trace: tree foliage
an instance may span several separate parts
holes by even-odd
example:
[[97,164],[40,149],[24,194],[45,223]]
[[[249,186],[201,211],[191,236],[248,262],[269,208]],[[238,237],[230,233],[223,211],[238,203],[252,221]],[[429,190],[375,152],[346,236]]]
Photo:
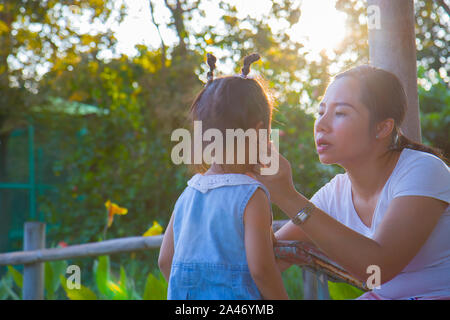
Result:
[[[314,108],[332,75],[330,69],[342,69],[368,61],[367,30],[364,20],[365,6],[362,0],[337,1],[336,7],[347,14],[347,25],[349,32],[332,59],[323,51],[318,60],[311,61],[306,58],[308,51],[302,44],[294,41],[281,29],[273,28],[273,21],[288,28],[302,19],[300,9],[290,0],[275,1],[269,13],[258,17],[242,17],[234,6],[226,2],[220,2],[221,17],[212,25],[200,23],[207,13],[203,5],[207,0],[179,0],[149,1],[150,19],[158,28],[171,28],[179,41],[171,46],[161,37],[160,48],[149,48],[138,44],[136,56],[122,55],[103,60],[101,53],[104,48],[114,49],[116,41],[110,29],[96,34],[79,32],[71,22],[86,14],[89,22],[123,18],[125,8],[114,8],[114,1],[43,1],[0,2],[0,69],[1,94],[0,133],[9,132],[20,122],[31,118],[38,128],[37,140],[54,158],[52,173],[62,178],[52,197],[47,194],[40,200],[40,209],[47,213],[46,220],[60,226],[52,231],[51,237],[77,243],[96,240],[105,224],[104,202],[109,199],[127,208],[129,213],[113,224],[108,237],[141,235],[155,219],[166,225],[175,201],[185,186],[190,175],[186,167],[174,166],[170,159],[171,147],[170,134],[176,128],[189,126],[187,115],[190,105],[206,79],[205,54],[211,51],[217,55],[219,76],[228,64],[238,74],[244,55],[257,51],[263,59],[252,67],[252,74],[262,77],[275,102],[274,127],[282,130],[279,149],[292,163],[296,188],[309,197],[340,169],[321,165],[317,160],[313,137]],[[439,20],[444,11],[438,4],[429,5],[419,1],[417,8],[419,39],[418,57],[425,70],[435,70],[436,80],[429,89],[420,88],[424,138],[435,146],[448,148],[448,110],[442,111],[439,105],[448,104],[448,93],[444,92],[448,80],[438,76],[443,68],[448,71],[448,62],[442,59],[447,46],[434,48],[433,43],[443,41],[441,29],[446,26]],[[162,5],[171,16],[166,24],[156,20],[154,14]],[[418,76],[429,82],[430,74],[424,72]],[[38,72],[42,66],[48,69],[43,77]],[[432,38],[425,36],[428,30]]]
[[39,80],[43,72],[50,68],[61,70],[69,67],[78,61],[80,53],[89,52],[93,57],[102,48],[114,46],[115,40],[112,31],[84,33],[79,30],[80,26],[73,22],[81,21],[90,25],[94,22],[103,23],[112,18],[118,21],[122,19],[125,7],[118,7],[114,5],[114,1],[102,0],[92,0],[60,1],[50,0],[44,1],[24,0],[16,1],[0,0],[0,147],[0,180],[5,180],[6,170],[6,148],[9,135],[14,128],[25,124],[29,119],[31,105],[39,104],[46,96],[39,94]]

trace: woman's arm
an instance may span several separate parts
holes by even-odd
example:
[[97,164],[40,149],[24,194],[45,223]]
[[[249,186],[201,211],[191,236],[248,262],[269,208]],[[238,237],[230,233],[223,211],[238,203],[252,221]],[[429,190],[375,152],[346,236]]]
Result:
[[158,265],[166,280],[169,281],[170,274],[172,263],[173,256],[174,252],[173,226],[173,213],[165,232],[161,246],[158,261]]
[[[412,259],[424,244],[436,225],[440,217],[448,205],[447,203],[433,198],[420,196],[404,196],[393,199],[373,239],[368,238],[356,232],[337,221],[318,208],[314,209],[312,215],[300,226],[301,230],[313,240],[314,244],[332,259],[362,281],[366,281],[369,276],[366,269],[371,265],[379,266],[381,273],[381,283],[387,282],[397,275]],[[291,219],[304,207],[308,204],[308,200],[298,193],[287,198],[282,209]],[[292,224],[289,228],[299,228]]]
[[[272,144],[268,144],[270,152],[275,152],[276,157],[279,161],[279,169],[276,175],[259,175],[260,165],[254,166],[254,172],[248,173],[264,184],[270,190],[271,201],[283,210],[283,207],[286,203],[285,198],[293,198],[297,195],[292,180],[292,173],[291,166],[288,160],[272,148]],[[314,244],[309,238],[306,233],[294,225],[289,221],[275,233],[276,240],[293,240],[311,243]],[[288,260],[277,259],[277,264],[280,271],[283,271],[290,267],[293,263]]]
[[[299,227],[289,223],[277,232],[277,239],[303,240],[306,235],[321,250],[331,259],[339,264],[356,277],[363,281],[368,278],[367,269],[371,264],[380,267],[381,273],[381,283],[388,281],[397,275],[412,259],[424,244],[436,225],[440,217],[447,207],[449,203],[429,197],[421,196],[402,196],[393,199],[390,205],[372,240],[356,232],[337,221],[318,208],[314,210],[310,218]],[[255,167],[255,177],[269,189],[273,202],[291,218],[309,203],[305,197],[296,191],[292,181],[291,166],[287,160],[272,148],[271,152],[276,152],[279,157],[279,172],[272,176],[265,176],[258,174],[259,167]]]
[[[275,234],[275,241],[286,240],[306,242],[315,245],[302,230],[294,225],[289,221],[279,229]],[[282,272],[289,268],[294,263],[287,259],[278,259],[277,257],[276,261],[279,269]],[[300,262],[297,258],[295,262]]]
[[264,299],[279,300],[288,298],[281,276],[276,263],[273,251],[273,247],[271,225],[271,216],[269,204],[267,197],[264,192],[258,188],[248,203],[244,213],[245,241],[247,260],[251,275],[254,280]]

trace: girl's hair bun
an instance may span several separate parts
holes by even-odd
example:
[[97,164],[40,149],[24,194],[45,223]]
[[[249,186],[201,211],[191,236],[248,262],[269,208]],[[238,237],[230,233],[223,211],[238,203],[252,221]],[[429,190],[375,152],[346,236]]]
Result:
[[207,74],[207,77],[208,83],[212,82],[213,78],[213,73],[216,67],[215,63],[216,63],[217,60],[215,56],[210,53],[207,53],[207,63],[209,66],[210,70]]
[[249,55],[244,58],[244,65],[241,71],[241,75],[244,77],[246,77],[250,71],[250,65],[254,62],[258,61],[260,59],[260,55],[258,53],[254,53],[250,55]]

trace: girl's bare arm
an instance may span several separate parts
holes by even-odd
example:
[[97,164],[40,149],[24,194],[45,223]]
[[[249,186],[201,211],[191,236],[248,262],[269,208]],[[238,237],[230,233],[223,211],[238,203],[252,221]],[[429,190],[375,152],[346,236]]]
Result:
[[251,275],[254,280],[264,299],[289,299],[281,277],[281,273],[278,268],[273,251],[273,246],[271,224],[271,216],[269,204],[267,197],[262,189],[257,189],[248,203],[244,213],[245,241],[247,260]]
[[174,253],[173,225],[173,215],[172,215],[168,225],[165,232],[161,246],[158,261],[158,265],[166,280],[169,281],[173,255]]

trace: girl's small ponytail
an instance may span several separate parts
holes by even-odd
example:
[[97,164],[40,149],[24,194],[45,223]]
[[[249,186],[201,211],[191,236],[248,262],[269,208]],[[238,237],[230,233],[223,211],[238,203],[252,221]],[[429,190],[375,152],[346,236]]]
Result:
[[241,77],[246,78],[250,71],[250,65],[254,62],[258,61],[260,59],[260,55],[258,53],[254,53],[250,55],[249,55],[244,58],[244,65],[241,71]]
[[208,80],[207,84],[211,83],[213,80],[213,73],[216,67],[216,65],[215,64],[217,60],[215,56],[209,53],[207,53],[207,63],[209,66],[210,70],[207,74],[207,80]]

